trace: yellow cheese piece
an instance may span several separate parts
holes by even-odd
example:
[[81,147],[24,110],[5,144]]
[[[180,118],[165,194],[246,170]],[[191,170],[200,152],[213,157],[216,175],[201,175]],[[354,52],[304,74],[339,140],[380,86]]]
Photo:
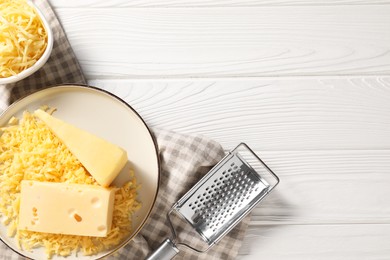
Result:
[[125,165],[128,159],[126,151],[121,148],[86,131],[67,123],[52,116],[42,110],[37,110],[33,113],[43,121],[64,144],[81,163],[101,186],[108,187]]
[[111,228],[115,195],[115,189],[108,189],[97,185],[75,184],[31,181],[24,179],[21,183],[21,192],[20,207],[18,229],[49,233],[86,236],[105,237]]

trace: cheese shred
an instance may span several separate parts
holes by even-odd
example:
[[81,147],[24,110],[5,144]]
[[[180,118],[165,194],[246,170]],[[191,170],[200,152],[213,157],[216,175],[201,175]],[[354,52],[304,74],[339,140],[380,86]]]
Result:
[[77,159],[50,130],[44,123],[38,120],[30,112],[24,112],[23,117],[16,126],[13,118],[12,124],[2,128],[3,133],[0,138],[0,216],[4,224],[8,226],[8,235],[15,238],[20,248],[29,251],[39,247],[44,247],[48,258],[52,258],[54,255],[65,256],[80,252],[84,255],[93,255],[109,249],[123,241],[131,233],[131,215],[141,207],[136,197],[138,187],[132,171],[132,180],[116,191],[115,198],[112,228],[106,237],[93,237],[43,233],[17,229],[20,199],[21,181],[26,180],[73,183],[98,185]]
[[0,0],[0,78],[6,78],[17,74],[35,64],[43,54],[47,46],[47,33],[39,16],[35,9],[26,2],[26,0]]

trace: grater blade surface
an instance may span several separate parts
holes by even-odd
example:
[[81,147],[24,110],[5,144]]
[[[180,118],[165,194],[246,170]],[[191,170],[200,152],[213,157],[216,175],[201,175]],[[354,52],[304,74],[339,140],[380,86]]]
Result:
[[[270,174],[279,181],[277,177],[271,171],[245,144],[240,144],[237,148],[232,151],[207,174],[189,191],[175,204],[174,208],[199,234],[209,246],[217,242],[247,215],[253,207],[257,205],[273,188],[276,184],[269,184],[264,177],[262,173]],[[254,162],[249,165],[248,161]]]

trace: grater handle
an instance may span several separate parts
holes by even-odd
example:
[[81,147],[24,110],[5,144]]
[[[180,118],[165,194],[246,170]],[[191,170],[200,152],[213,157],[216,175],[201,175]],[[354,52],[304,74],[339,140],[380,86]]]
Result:
[[152,254],[148,256],[145,260],[170,260],[176,256],[179,252],[179,250],[175,244],[168,238],[163,242],[160,245]]

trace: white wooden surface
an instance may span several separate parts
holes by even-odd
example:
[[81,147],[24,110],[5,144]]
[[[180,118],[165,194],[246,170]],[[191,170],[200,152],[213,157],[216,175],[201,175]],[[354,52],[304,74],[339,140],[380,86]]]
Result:
[[144,118],[151,127],[162,127],[185,133],[201,133],[217,140],[228,150],[241,141],[247,142],[281,178],[281,184],[262,206],[254,210],[251,224],[238,257],[242,260],[269,259],[287,260],[318,259],[390,259],[390,0],[339,0],[319,1],[297,0],[215,0],[107,1],[97,0],[75,1],[51,0],[91,85],[108,90],[128,101]]

